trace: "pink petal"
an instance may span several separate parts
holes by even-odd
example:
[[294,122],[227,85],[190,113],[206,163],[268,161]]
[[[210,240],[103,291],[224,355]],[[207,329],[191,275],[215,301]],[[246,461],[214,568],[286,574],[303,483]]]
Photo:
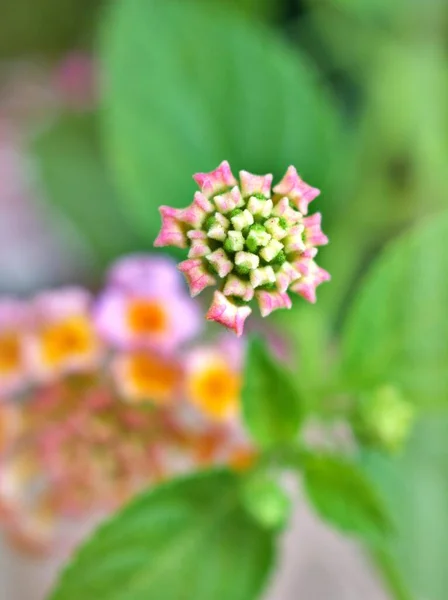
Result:
[[291,299],[289,298],[288,294],[275,291],[272,292],[263,290],[257,292],[255,294],[259,304],[261,315],[263,317],[265,317],[275,310],[283,308],[290,309],[292,305]]
[[183,248],[187,247],[187,239],[185,233],[185,226],[179,221],[183,210],[181,210],[166,206],[160,206],[159,211],[162,218],[162,223],[161,230],[154,243],[154,247],[173,246]]
[[322,232],[321,227],[321,213],[316,213],[312,215],[303,219],[303,223],[305,227],[304,235],[307,245],[317,246],[324,245],[328,244],[328,237]]
[[302,273],[303,277],[290,287],[291,291],[295,292],[303,297],[311,303],[316,303],[316,288],[323,282],[330,280],[331,276],[328,272],[320,267],[311,259],[306,258],[299,261],[293,265]]
[[277,194],[287,197],[294,202],[299,211],[303,214],[306,215],[308,211],[308,204],[321,193],[319,189],[311,187],[300,178],[295,167],[290,166],[287,170],[283,178],[272,190]]
[[200,228],[203,224],[207,216],[214,211],[214,208],[210,201],[200,192],[196,192],[195,194],[193,203],[188,207],[180,211],[179,217],[182,221],[195,228]]
[[270,198],[271,194],[271,187],[273,176],[270,174],[260,176],[252,174],[246,171],[240,171],[241,189],[243,197],[248,197],[257,194],[261,194],[267,198]]
[[238,337],[242,335],[246,318],[253,312],[249,306],[237,306],[231,302],[219,291],[215,291],[213,301],[207,314],[206,318],[217,322],[234,331]]
[[237,182],[231,171],[229,163],[227,161],[223,161],[216,169],[208,173],[196,173],[193,177],[204,195],[209,198],[219,193],[227,190],[227,188],[237,185]]
[[187,281],[192,297],[196,296],[207,287],[216,284],[216,280],[206,269],[201,259],[189,259],[178,264],[178,269],[183,272]]
[[276,274],[277,285],[279,292],[284,293],[286,292],[292,282],[293,282],[300,278],[301,274],[295,267],[288,262],[284,262],[280,269]]

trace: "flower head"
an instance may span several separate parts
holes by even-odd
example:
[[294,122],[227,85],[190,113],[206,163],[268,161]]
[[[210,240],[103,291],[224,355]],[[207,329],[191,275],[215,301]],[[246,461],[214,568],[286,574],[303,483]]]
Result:
[[312,260],[317,253],[317,247],[329,241],[320,228],[321,216],[317,214],[306,217],[309,203],[319,194],[319,190],[308,185],[299,177],[294,167],[289,167],[285,176],[271,191],[272,175],[254,175],[245,171],[240,171],[240,182],[233,175],[228,164],[225,160],[218,168],[209,173],[201,173],[193,176],[200,188],[190,206],[184,209],[176,209],[164,206],[160,208],[162,219],[162,230],[155,242],[156,246],[175,246],[188,249],[188,259],[179,264],[179,268],[184,274],[193,297],[209,286],[218,286],[207,319],[216,321],[235,331],[238,336],[242,334],[245,320],[252,311],[248,304],[255,297],[263,317],[280,308],[291,308],[291,302],[287,291],[297,292],[310,301],[315,301],[315,286],[329,278],[328,274],[313,263],[307,264],[308,272],[304,274],[303,260]]
[[165,353],[175,351],[180,344],[189,340],[199,332],[200,324],[198,308],[185,291],[179,274],[170,260],[156,257],[137,256],[120,260],[111,270],[106,288],[97,300],[94,310],[95,322],[101,338],[116,348],[127,350],[149,350]]
[[90,315],[90,311],[92,299],[88,292],[80,288],[65,288],[58,290],[44,292],[36,297],[33,304],[33,328],[27,339],[27,356],[33,376],[40,380],[48,380],[67,374],[89,371],[97,367],[102,357],[102,347],[93,325]]

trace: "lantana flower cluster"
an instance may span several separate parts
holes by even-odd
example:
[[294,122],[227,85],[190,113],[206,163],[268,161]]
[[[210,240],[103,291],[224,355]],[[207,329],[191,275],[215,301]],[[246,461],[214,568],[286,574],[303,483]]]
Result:
[[309,203],[319,195],[319,190],[308,185],[299,176],[295,168],[290,166],[282,180],[272,188],[273,175],[269,174],[260,176],[241,170],[239,182],[234,176],[228,162],[224,161],[212,172],[195,174],[194,178],[200,189],[195,193],[193,203],[183,210],[161,205],[162,228],[155,242],[157,247],[170,246],[188,249],[188,258],[177,266],[185,275],[192,297],[210,286],[217,286],[207,318],[235,331],[238,336],[242,335],[245,321],[252,311],[249,303],[255,298],[263,318],[279,308],[290,308],[292,303],[287,291],[296,293],[313,303],[316,299],[316,286],[329,279],[329,274],[314,262],[318,246],[329,243],[321,228],[321,216],[318,212],[307,217]]
[[141,255],[123,258],[111,268],[103,290],[96,296],[81,288],[67,288],[43,292],[30,300],[0,299],[0,519],[10,539],[24,549],[39,551],[54,548],[55,525],[61,520],[108,512],[148,484],[203,465],[222,463],[242,468],[254,459],[254,450],[246,438],[238,418],[243,342],[226,335],[208,342],[201,341],[202,322],[199,306],[189,297],[174,263],[167,258]]

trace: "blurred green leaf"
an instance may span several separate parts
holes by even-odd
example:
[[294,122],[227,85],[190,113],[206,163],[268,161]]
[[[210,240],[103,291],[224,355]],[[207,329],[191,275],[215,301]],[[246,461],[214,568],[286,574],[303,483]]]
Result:
[[343,376],[351,389],[368,390],[380,384],[390,383],[398,386],[406,398],[422,404],[446,401],[448,394],[448,321],[446,314],[448,303],[448,254],[447,250],[448,230],[448,212],[422,224],[403,237],[386,250],[370,271],[356,299],[343,333]]
[[242,497],[244,506],[260,525],[269,529],[279,530],[286,525],[291,513],[292,507],[291,499],[287,493],[271,474],[256,471],[250,475],[244,480],[243,485]]
[[258,598],[270,568],[273,555],[273,536],[268,531],[257,526],[238,503],[239,477],[223,470],[195,475],[168,483],[140,496],[126,508],[108,522],[86,543],[72,563],[63,574],[51,597],[52,600],[96,600],[102,598],[109,600],[178,600],[183,597],[198,600],[254,600]]
[[306,60],[278,38],[274,32],[232,10],[210,3],[205,4],[188,1],[127,0],[114,3],[103,28],[102,55],[104,67],[105,124],[109,151],[117,178],[125,193],[126,206],[146,235],[153,239],[161,223],[157,209],[161,203],[182,207],[189,203],[195,188],[191,178],[193,172],[210,170],[226,157],[235,171],[242,168],[256,172],[272,172],[280,178],[290,163],[296,164],[301,174],[314,184],[324,188],[332,176],[333,159],[341,145],[338,115],[319,79]]
[[318,514],[325,520],[345,532],[355,534],[367,541],[375,543],[379,540],[383,539],[390,529],[389,519],[378,495],[359,467],[345,459],[334,456],[316,455],[308,454],[303,461],[303,469],[304,485],[307,495]]
[[44,197],[50,204],[54,210],[59,212],[73,224],[81,238],[88,244],[99,269],[124,252],[145,248],[125,218],[115,190],[103,161],[102,151],[100,147],[96,116],[89,114],[77,115],[73,114],[61,118],[52,126],[44,131],[33,140],[31,150],[44,186]]
[[14,0],[14,2],[2,2],[1,7],[0,32],[0,56],[5,57],[29,56],[31,54],[53,54],[71,50],[85,40],[92,31],[96,13],[103,0]]
[[423,415],[414,430],[411,440],[402,456],[392,458],[372,452],[365,452],[363,459],[364,469],[381,493],[392,517],[396,534],[390,537],[388,545],[381,551],[393,558],[401,577],[409,591],[408,595],[401,597],[430,600],[445,600],[448,587],[448,572],[446,568],[446,558],[448,554],[448,452],[447,444],[448,436],[448,417],[446,412]]
[[246,426],[255,441],[263,447],[273,446],[294,440],[297,435],[303,412],[298,393],[292,382],[291,374],[282,367],[267,351],[263,343],[258,339],[252,339],[249,343],[246,355],[246,361],[243,379],[242,400],[242,410]]

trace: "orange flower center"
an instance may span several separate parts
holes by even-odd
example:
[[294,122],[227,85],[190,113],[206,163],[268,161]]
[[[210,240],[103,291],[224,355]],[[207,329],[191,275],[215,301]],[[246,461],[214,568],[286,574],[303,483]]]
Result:
[[216,364],[191,377],[188,386],[189,395],[193,403],[209,415],[218,419],[227,416],[235,411],[238,405],[241,385],[240,377],[230,370],[228,366],[224,363],[217,362]]
[[164,332],[167,327],[167,314],[165,308],[159,302],[137,299],[132,302],[128,310],[128,324],[133,333],[138,334],[155,334]]
[[7,333],[0,336],[0,374],[6,375],[15,372],[21,367],[22,357],[21,345],[19,337],[16,333],[10,332],[12,333]]
[[75,316],[62,321],[48,326],[42,333],[41,340],[43,356],[44,361],[50,365],[54,365],[74,356],[85,355],[94,349],[97,341],[89,320],[83,316]]
[[157,402],[163,403],[170,400],[179,381],[180,375],[179,369],[177,365],[155,356],[144,353],[136,353],[128,358],[128,367],[127,372],[133,389],[139,398],[150,400]]

